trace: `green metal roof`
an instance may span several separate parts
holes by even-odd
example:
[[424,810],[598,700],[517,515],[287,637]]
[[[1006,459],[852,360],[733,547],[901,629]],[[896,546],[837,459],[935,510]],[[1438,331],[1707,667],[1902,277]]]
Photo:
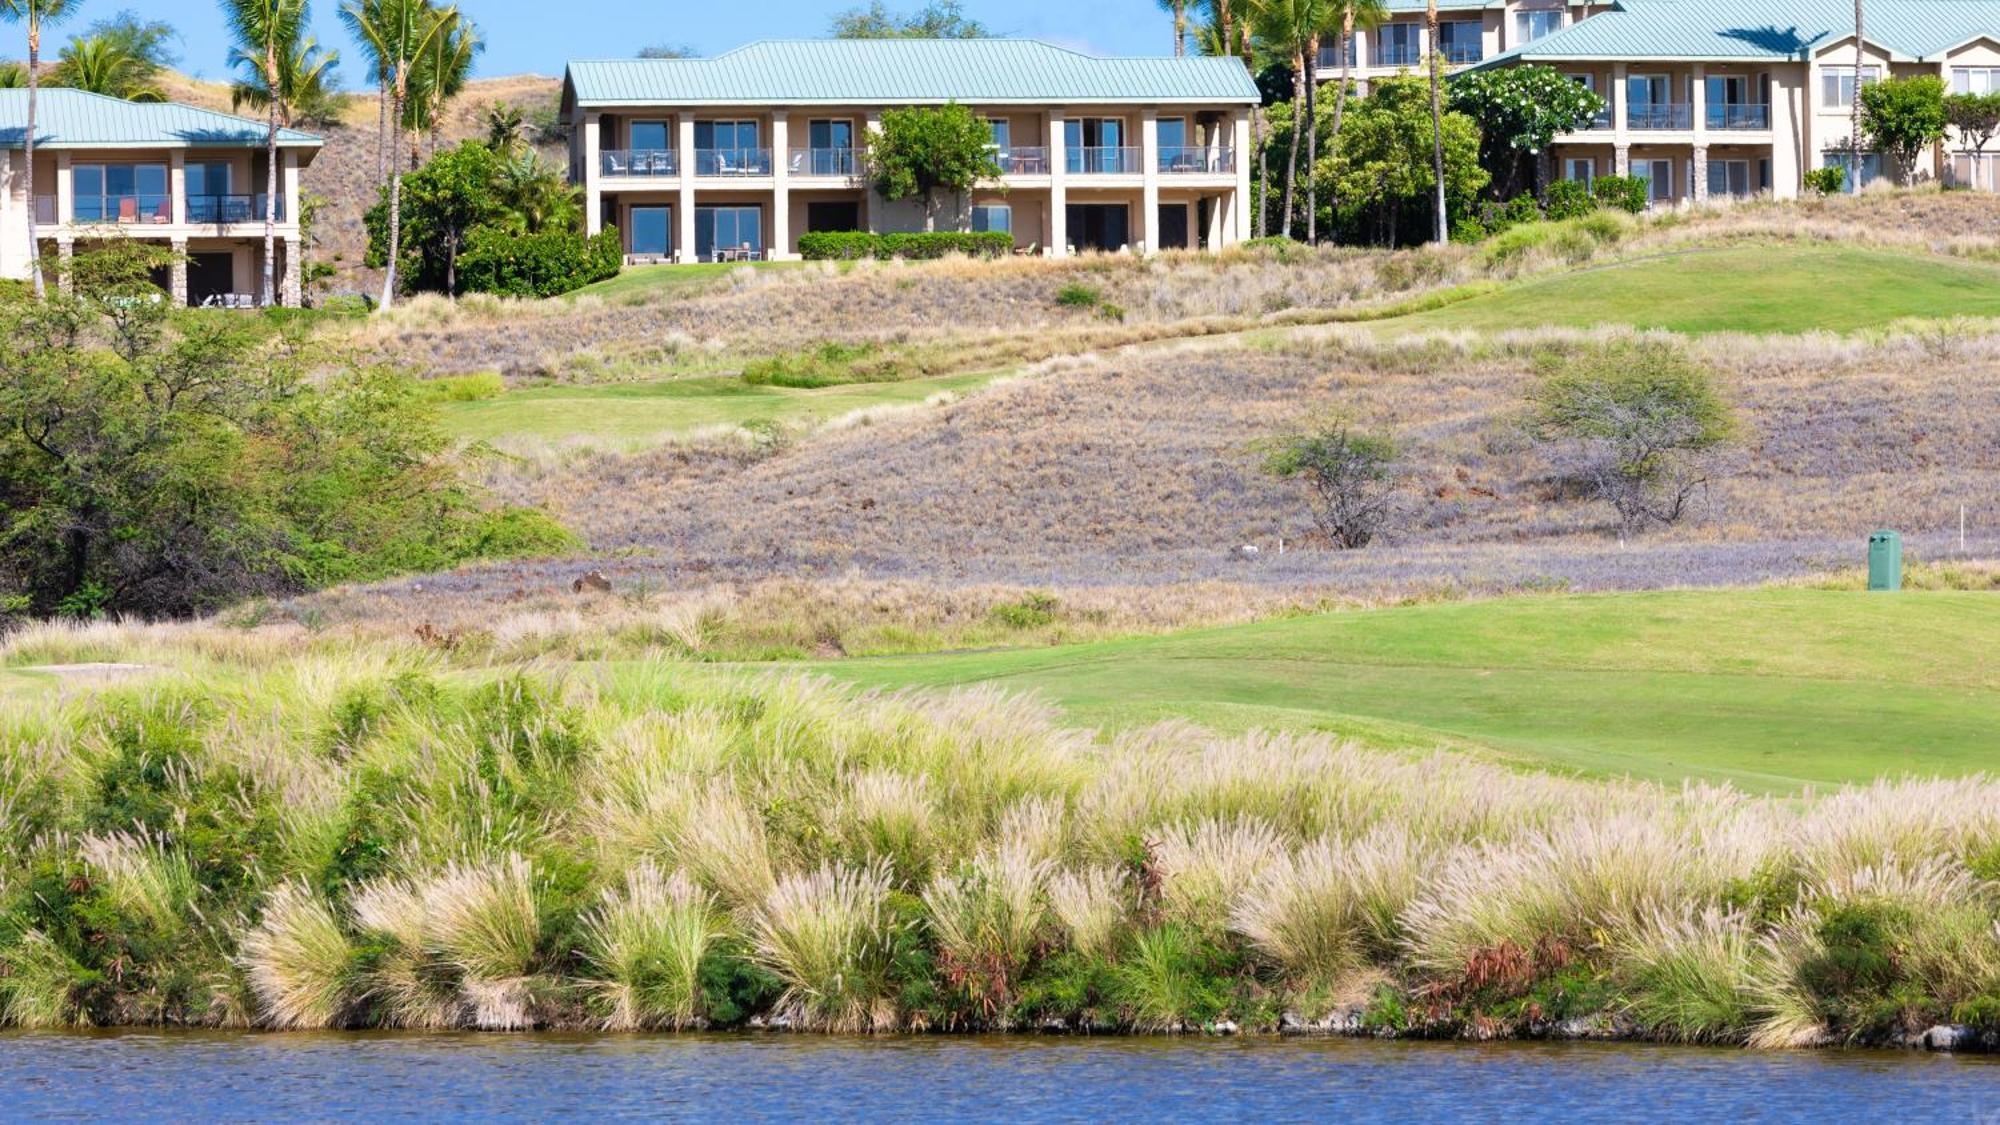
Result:
[[[1793,0],[1761,10],[1743,0],[1620,0],[1618,6],[1481,64],[1595,59],[1800,60],[1853,35],[1853,0]],[[2000,40],[2000,4],[1990,0],[1867,0],[1864,29],[1867,40],[1900,61],[1934,60],[1951,49],[1982,36]]]
[[[125,148],[264,147],[267,139],[267,123],[176,103],[137,103],[73,89],[44,87],[38,91],[36,146],[54,149]],[[25,88],[0,89],[0,147],[12,149],[25,146],[28,92]],[[280,129],[279,144],[285,147],[320,147],[321,138],[295,130]]]
[[979,40],[776,40],[753,43],[710,59],[636,59],[570,62],[565,97],[582,106],[665,104],[938,104],[950,101],[970,103],[1157,102],[1250,104],[1259,100],[1257,88],[1240,60],[1232,58],[1100,58],[1032,40],[987,39]]

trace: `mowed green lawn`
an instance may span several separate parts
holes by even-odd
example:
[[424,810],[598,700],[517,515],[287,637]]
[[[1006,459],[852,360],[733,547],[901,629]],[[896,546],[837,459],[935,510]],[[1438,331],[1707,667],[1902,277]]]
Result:
[[922,403],[935,395],[971,391],[996,377],[990,372],[915,380],[806,389],[751,385],[734,376],[707,376],[637,383],[551,387],[512,391],[490,400],[442,404],[446,428],[459,438],[493,440],[505,438],[584,439],[616,447],[635,447],[671,439],[706,428],[769,421],[788,423],[823,422],[864,409]]
[[1882,327],[1900,318],[2000,317],[2000,266],[1919,253],[1824,245],[1757,245],[1683,251],[1531,279],[1447,307],[1378,323],[1388,331],[1451,329],[1499,330],[1547,326],[1623,324],[1688,333],[1799,333],[1817,330],[1843,332]]
[[819,667],[837,678],[879,687],[987,684],[1045,696],[1081,724],[1118,729],[1180,716],[1227,731],[1263,727],[1333,731],[1391,747],[1472,749],[1526,764],[1601,776],[1726,780],[1751,790],[1776,792],[1908,773],[1957,774],[2000,769],[2000,596],[1962,593],[1867,594],[1783,589],[1516,598],[1344,613],[1142,639],[1061,648],[838,662]]
[[732,274],[742,270],[778,271],[802,268],[807,263],[799,262],[721,263],[671,264],[628,267],[617,276],[565,295],[564,300],[586,295],[610,298],[639,294],[675,296],[690,296],[720,288]]

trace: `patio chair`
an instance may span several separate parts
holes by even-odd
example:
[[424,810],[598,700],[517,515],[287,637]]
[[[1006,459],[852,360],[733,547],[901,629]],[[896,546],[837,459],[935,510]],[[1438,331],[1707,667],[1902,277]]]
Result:
[[1037,256],[1040,252],[1040,247],[1039,242],[1032,242],[1024,247],[1016,247],[1013,251],[1014,256],[1031,257]]
[[621,176],[627,174],[627,165],[619,155],[607,153],[605,157],[606,167],[606,174],[612,176]]
[[[789,167],[789,175],[800,175],[804,167],[808,155],[804,152],[794,152]],[[819,169],[815,169],[816,175]]]
[[171,201],[163,198],[155,208],[150,220],[154,224],[163,224],[171,222]]
[[726,175],[733,174],[737,169],[733,168],[728,154],[719,152],[716,155],[717,174]]
[[138,218],[138,200],[129,197],[119,199],[118,222],[123,223],[129,223],[136,222]]

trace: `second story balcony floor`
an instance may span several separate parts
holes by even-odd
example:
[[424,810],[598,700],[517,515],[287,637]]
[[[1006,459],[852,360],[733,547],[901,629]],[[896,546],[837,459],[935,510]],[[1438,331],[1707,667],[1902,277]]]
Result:
[[[41,225],[78,225],[161,226],[175,223],[174,196],[164,192],[98,193],[72,196],[68,215],[63,214],[60,197],[40,194],[35,198],[35,221]],[[260,224],[266,220],[268,195],[258,194],[207,194],[186,196],[182,220],[185,225],[212,226]],[[277,200],[275,222],[288,222],[283,196]]]

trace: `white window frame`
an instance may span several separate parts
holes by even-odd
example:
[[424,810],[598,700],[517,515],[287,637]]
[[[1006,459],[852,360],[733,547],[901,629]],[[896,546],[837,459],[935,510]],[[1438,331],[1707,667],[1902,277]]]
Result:
[[[1563,179],[1583,183],[1586,188],[1592,188],[1596,175],[1596,157],[1568,157],[1563,161]],[[1579,168],[1583,174],[1577,175]]]
[[2000,67],[1954,67],[1952,74],[1952,92],[1959,94],[1983,94],[2000,91]]
[[[1757,169],[1748,158],[1729,158],[1708,160],[1708,193],[1711,198],[1721,195],[1733,198],[1749,198],[1757,194],[1758,189],[1755,180]],[[1730,169],[1736,166],[1742,166],[1742,181],[1744,190],[1740,193],[1729,191]],[[1723,190],[1718,194],[1713,180],[1717,168],[1722,169]]]
[[[1004,203],[980,203],[972,206],[969,218],[971,228],[975,233],[1000,231],[1012,235],[1014,231],[1011,205]],[[995,216],[1001,217],[1004,225],[1000,227],[993,226],[992,221]],[[987,224],[983,229],[980,224],[983,211]]]
[[[1821,106],[1828,109],[1851,109],[1855,85],[1855,67],[1851,64],[1823,67],[1821,74]],[[1861,68],[1860,81],[1863,86],[1882,81],[1882,68],[1876,64],[1866,64]]]
[[[1513,27],[1515,38],[1511,46],[1522,46],[1559,31],[1565,27],[1563,10],[1558,8],[1516,10]],[[1530,34],[1531,25],[1544,21],[1553,16],[1553,26],[1537,34]]]

